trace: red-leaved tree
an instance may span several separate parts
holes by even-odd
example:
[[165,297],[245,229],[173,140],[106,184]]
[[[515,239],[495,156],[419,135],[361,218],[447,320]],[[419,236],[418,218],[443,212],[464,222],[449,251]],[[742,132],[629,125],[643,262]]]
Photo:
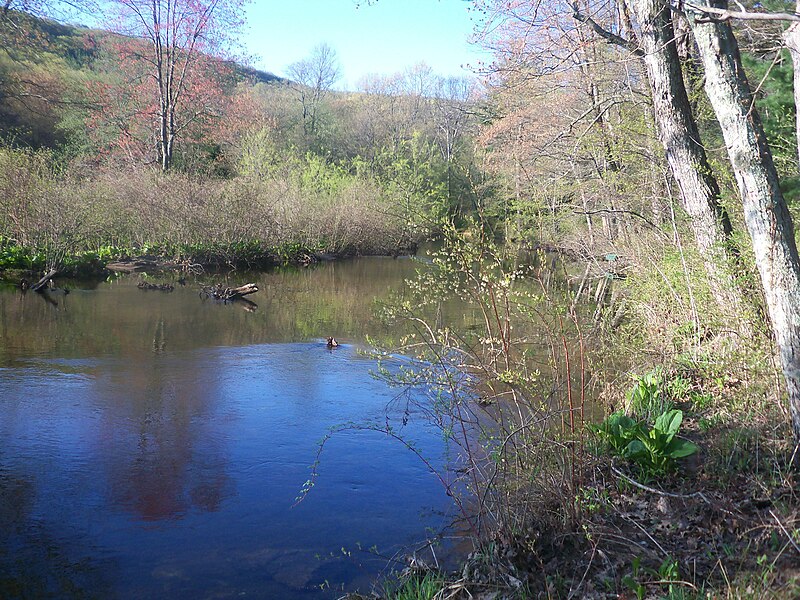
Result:
[[176,140],[180,138],[199,138],[207,126],[221,114],[224,103],[224,89],[231,76],[230,63],[226,62],[225,57],[243,23],[242,9],[248,0],[110,0],[110,28],[118,34],[111,43],[120,68],[120,76],[101,91],[101,98],[104,109],[101,118],[115,125],[118,132],[116,146],[132,157],[159,164],[162,170],[168,171],[173,163]]

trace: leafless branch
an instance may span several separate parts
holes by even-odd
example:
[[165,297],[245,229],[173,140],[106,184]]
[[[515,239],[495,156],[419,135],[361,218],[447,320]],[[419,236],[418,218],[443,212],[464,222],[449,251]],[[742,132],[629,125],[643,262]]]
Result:
[[576,209],[572,214],[581,215],[608,214],[623,214],[635,217],[641,220],[649,226],[667,238],[670,237],[665,232],[646,217],[637,212],[632,210],[613,209],[594,209],[596,210],[577,211]]
[[800,22],[800,14],[794,13],[774,13],[768,12],[756,13],[745,10],[739,5],[742,10],[736,11],[699,4],[691,2],[685,2],[685,9],[697,13],[708,15],[703,21],[728,21],[733,19],[740,20],[765,21],[781,21]]
[[587,25],[598,35],[609,43],[625,48],[635,55],[640,57],[644,56],[644,52],[634,43],[616,34],[605,29],[590,17],[581,13],[579,8],[576,2],[572,2],[571,7],[573,11],[573,18],[578,21]]

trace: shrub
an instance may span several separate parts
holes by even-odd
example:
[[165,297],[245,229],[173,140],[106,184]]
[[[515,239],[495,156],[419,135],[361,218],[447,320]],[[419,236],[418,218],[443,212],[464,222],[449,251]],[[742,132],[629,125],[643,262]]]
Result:
[[677,437],[683,418],[682,410],[670,409],[657,416],[652,427],[641,421],[637,421],[621,412],[614,413],[598,425],[588,426],[612,452],[629,460],[637,466],[645,477],[662,475],[676,468],[678,459],[693,455],[697,450],[697,446],[690,441]]

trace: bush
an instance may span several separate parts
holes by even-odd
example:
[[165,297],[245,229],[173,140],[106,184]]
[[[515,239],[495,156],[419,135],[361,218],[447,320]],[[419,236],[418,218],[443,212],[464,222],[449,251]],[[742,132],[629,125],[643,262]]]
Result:
[[694,454],[698,447],[690,441],[677,437],[683,418],[683,412],[677,409],[670,409],[657,416],[652,427],[641,421],[637,421],[621,412],[613,413],[599,425],[589,425],[590,429],[606,444],[613,454],[624,457],[634,463],[645,477],[663,475],[677,467],[677,460]]
[[278,178],[242,177],[226,180],[147,170],[129,171],[99,170],[83,173],[75,166],[60,172],[52,168],[52,158],[48,153],[0,150],[0,235],[4,240],[0,267],[24,264],[24,268],[44,268],[33,258],[41,253],[46,267],[61,267],[79,260],[82,252],[98,253],[103,247],[125,248],[134,253],[152,252],[174,257],[205,259],[218,264],[262,266],[286,257],[295,258],[317,251],[341,254],[385,254],[412,248],[419,239],[403,217],[394,214],[391,203],[377,184],[326,165],[319,159],[295,166],[304,170],[295,175]]

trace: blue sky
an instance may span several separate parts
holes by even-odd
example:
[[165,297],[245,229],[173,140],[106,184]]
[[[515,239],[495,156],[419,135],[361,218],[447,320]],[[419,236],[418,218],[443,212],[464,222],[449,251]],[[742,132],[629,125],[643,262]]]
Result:
[[355,0],[255,0],[248,8],[248,27],[241,39],[247,53],[254,55],[253,66],[283,76],[288,65],[308,56],[315,45],[326,42],[336,50],[344,77],[337,87],[352,90],[360,78],[367,74],[393,74],[419,62],[426,62],[439,75],[467,75],[471,73],[460,65],[475,64],[482,58],[479,49],[467,43],[473,28],[468,0],[379,0],[371,5]]

